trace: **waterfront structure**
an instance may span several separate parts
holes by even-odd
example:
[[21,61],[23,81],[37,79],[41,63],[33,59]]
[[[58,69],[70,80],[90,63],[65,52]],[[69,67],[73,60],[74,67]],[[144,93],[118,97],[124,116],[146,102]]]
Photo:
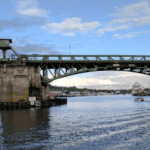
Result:
[[135,96],[146,96],[147,94],[147,92],[143,86],[141,86],[136,80],[135,84],[132,85],[132,95]]
[[150,89],[148,89],[147,95],[150,95]]
[[73,96],[80,96],[80,92],[74,91],[70,91],[70,95]]
[[[47,100],[49,97],[49,90],[48,83],[61,78],[77,74],[86,72],[99,71],[106,71],[110,70],[121,71],[127,71],[145,74],[150,75],[150,70],[149,66],[150,62],[150,55],[40,55],[36,54],[30,55],[18,55],[15,51],[10,45],[13,41],[10,39],[0,39],[0,48],[3,52],[3,57],[0,61],[0,102],[15,102],[21,100],[28,101],[28,97],[34,96],[38,100]],[[12,59],[6,58],[6,51],[11,49],[15,54],[18,59]],[[48,70],[52,76],[52,78],[48,78]],[[40,74],[40,70],[42,71],[42,75]]]
[[120,94],[120,91],[118,89],[115,94]]

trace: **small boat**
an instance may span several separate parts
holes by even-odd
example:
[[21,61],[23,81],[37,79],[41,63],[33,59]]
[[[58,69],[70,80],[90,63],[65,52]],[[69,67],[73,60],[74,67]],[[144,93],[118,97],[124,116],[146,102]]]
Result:
[[143,101],[145,100],[141,97],[137,97],[137,99],[136,97],[134,101],[140,101],[138,102]]

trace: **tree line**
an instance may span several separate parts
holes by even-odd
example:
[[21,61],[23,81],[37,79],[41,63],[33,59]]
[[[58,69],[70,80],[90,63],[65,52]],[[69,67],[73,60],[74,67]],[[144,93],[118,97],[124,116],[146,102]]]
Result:
[[[96,92],[105,92],[109,93],[117,91],[118,90],[114,90],[100,89],[96,89],[82,88],[78,88],[75,86],[70,87],[56,86],[49,85],[50,92],[51,91],[77,91],[81,92],[85,91]],[[121,89],[119,91],[122,93],[131,93],[131,90],[127,90]]]

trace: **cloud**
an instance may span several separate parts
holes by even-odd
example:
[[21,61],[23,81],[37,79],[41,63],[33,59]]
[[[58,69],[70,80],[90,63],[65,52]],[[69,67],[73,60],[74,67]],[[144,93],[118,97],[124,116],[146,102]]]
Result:
[[[149,80],[149,76],[136,73],[127,72],[119,71],[103,71],[99,72],[92,72],[91,75],[85,78],[78,77],[77,75],[69,76],[71,77],[66,77],[56,80],[51,83],[51,85],[63,86],[67,86],[67,87],[71,86],[75,86],[80,88],[105,89],[130,89],[135,82],[138,81],[142,86],[146,88],[150,86],[150,82],[148,82]],[[49,75],[49,79],[50,78],[53,76]]]
[[69,18],[65,19],[63,22],[59,23],[49,23],[43,26],[42,29],[46,29],[51,32],[54,33],[56,33],[68,36],[75,36],[75,33],[87,33],[93,30],[99,26],[101,24],[97,21],[93,22],[85,22],[83,23],[81,19],[76,17],[72,18],[71,19]]
[[135,4],[131,4],[120,8],[116,8],[116,13],[114,14],[111,15],[127,22],[129,22],[133,24],[134,25],[143,25],[150,24],[150,7],[148,2],[144,1],[142,2],[140,2]]
[[99,29],[97,32],[100,36],[106,32],[112,32],[122,30],[131,28],[130,27],[130,25],[124,25],[126,24],[115,27],[109,26],[108,27]]
[[150,24],[150,16],[143,16],[145,17],[141,17],[138,22],[138,25],[143,25]]
[[[105,89],[131,89],[133,84],[134,84],[137,80],[139,84],[146,88],[150,86],[149,77],[149,76],[136,73],[127,72],[123,71],[100,71],[96,72],[88,73],[89,76],[85,78],[76,76],[78,75],[74,75],[72,76],[59,79],[52,82],[51,85],[63,86],[67,86],[67,87],[71,86],[75,86],[80,88]],[[52,77],[50,74],[49,77]]]
[[[101,28],[102,29],[97,30],[98,35],[100,35],[100,36],[107,32],[113,32],[121,30],[126,30],[131,28],[135,26],[143,26],[149,24],[150,24],[150,7],[148,2],[145,1],[137,3],[133,4],[132,4],[122,7],[116,7],[115,13],[110,15],[116,19],[111,20],[110,22],[106,23],[105,27]],[[137,37],[137,34],[127,34],[123,36],[128,38]],[[121,38],[120,35],[121,34],[114,34],[113,37]],[[138,36],[143,33],[145,32],[141,32]]]
[[26,27],[28,27],[34,25],[39,25],[39,26],[44,24],[45,20],[46,19],[40,18],[33,18],[30,20],[29,18],[23,19],[22,19],[19,17],[15,17],[9,20],[0,20],[0,31],[2,31],[6,29],[10,29],[12,28],[16,30],[14,31],[21,32],[19,31],[24,31]]
[[6,28],[11,28],[15,27],[16,29],[22,27],[24,27],[28,24],[24,22],[22,22],[18,19],[20,18],[14,18],[10,20],[0,20],[0,29],[1,31],[5,29]]
[[47,16],[48,12],[46,10],[39,8],[38,2],[35,0],[22,0],[17,2],[17,5],[16,9],[17,7],[17,12],[18,14],[30,17],[42,17]]
[[[15,0],[16,4],[16,9],[17,10],[8,12],[11,13],[12,17],[8,19],[7,17],[3,19],[1,17],[0,22],[0,31],[2,31],[9,28],[10,29],[12,28],[19,32],[22,31],[24,31],[24,28],[30,26],[34,25],[38,25],[41,26],[47,22],[45,17],[48,13],[47,11],[39,8],[38,6],[38,2],[35,0]],[[26,16],[28,17],[23,17]]]
[[88,87],[86,86],[94,87],[100,85],[110,85],[114,83],[108,79],[97,79],[86,77],[88,78],[80,78],[76,76],[75,76],[71,78],[65,78],[56,80],[51,83],[51,85],[63,86],[67,86],[67,87],[71,86],[82,87]]
[[129,23],[137,22],[139,20],[136,18],[124,18],[120,19],[115,19],[108,23],[112,25],[115,24]]
[[[32,54],[47,55],[45,54],[49,55],[53,55],[55,54],[57,55],[61,55],[65,53],[58,50],[59,49],[56,45],[44,46],[43,46],[39,44],[27,44],[23,46],[13,45],[12,47],[19,55],[24,54],[28,54],[28,55]],[[14,52],[10,50],[8,51],[6,51],[7,58],[10,58],[8,57],[12,54],[14,54]],[[0,54],[1,59],[2,58],[2,54]]]
[[114,34],[113,37],[116,38],[120,39],[125,38],[129,38],[138,37],[142,34],[150,34],[150,31],[142,31],[138,32],[133,32],[122,35],[120,34]]
[[130,18],[142,16],[148,15],[149,17],[150,13],[150,8],[148,2],[144,1],[143,2],[135,3],[137,4],[132,4],[122,7],[118,8],[120,7],[116,7],[116,13],[112,14],[112,16],[122,18]]
[[[63,55],[68,54],[68,51],[65,50],[68,49],[68,47],[63,47],[65,46],[59,47],[57,45],[53,44],[45,44],[44,42],[44,44],[40,42],[37,44],[32,44],[31,41],[32,38],[30,36],[26,36],[26,37],[19,38],[19,37],[15,39],[11,45],[12,49],[14,49],[15,50],[17,54],[22,55],[22,54],[29,55],[33,54],[46,55]],[[8,50],[7,52],[6,50],[6,54],[7,58],[13,54],[14,56],[14,52],[12,50]],[[4,57],[3,56],[2,51],[0,51],[0,58]],[[9,36],[8,38],[10,38]],[[17,56],[16,57],[17,59]]]
[[25,53],[30,54],[34,53],[41,54],[50,54],[48,55],[55,54],[61,54],[61,52],[57,50],[57,46],[55,45],[50,45],[49,47],[45,46],[41,46],[40,44],[28,44],[24,46],[14,46],[14,47],[19,53],[20,48],[21,50],[20,54],[21,53]]
[[149,77],[148,75],[144,75],[136,73],[129,72],[123,71],[103,71],[99,72],[91,73],[91,76],[89,77],[97,79],[101,79],[106,80],[104,79],[108,79],[114,84],[109,85],[109,88],[131,88],[133,84],[137,81],[143,86],[145,87],[149,87],[150,86]]

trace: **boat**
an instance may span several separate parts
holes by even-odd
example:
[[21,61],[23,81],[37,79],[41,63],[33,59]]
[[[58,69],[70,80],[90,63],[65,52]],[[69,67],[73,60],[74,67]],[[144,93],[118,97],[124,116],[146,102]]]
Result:
[[140,101],[138,102],[143,101],[145,100],[141,97],[137,97],[137,99],[136,97],[134,101]]

